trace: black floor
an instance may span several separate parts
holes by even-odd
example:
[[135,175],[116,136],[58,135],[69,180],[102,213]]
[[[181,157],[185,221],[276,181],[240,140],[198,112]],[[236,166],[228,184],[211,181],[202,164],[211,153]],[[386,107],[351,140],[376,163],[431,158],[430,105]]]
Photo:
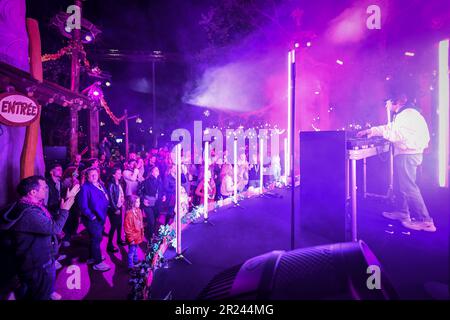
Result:
[[[274,250],[290,250],[290,194],[288,190],[277,190],[283,198],[253,198],[242,201],[243,208],[221,208],[209,218],[214,226],[203,224],[189,225],[183,233],[183,248],[188,248],[184,255],[194,264],[188,265],[181,261],[176,262],[166,269],[156,270],[151,295],[153,299],[164,299],[170,292],[173,300],[195,299],[213,276],[227,268],[241,263],[252,257]],[[447,284],[449,271],[448,258],[449,254],[448,237],[448,195],[438,188],[424,191],[424,196],[438,229],[437,233],[418,232],[407,230],[398,223],[385,219],[380,215],[386,205],[378,201],[359,201],[358,237],[366,242],[380,261],[397,291],[401,299],[431,299],[442,298],[441,284]],[[327,239],[308,232],[301,232],[299,248],[331,243]],[[167,256],[174,255],[174,251],[167,251]]]

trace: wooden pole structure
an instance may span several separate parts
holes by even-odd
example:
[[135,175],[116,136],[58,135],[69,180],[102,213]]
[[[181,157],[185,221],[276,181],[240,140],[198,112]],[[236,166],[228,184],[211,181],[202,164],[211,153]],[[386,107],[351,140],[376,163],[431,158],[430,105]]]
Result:
[[[40,123],[40,117],[38,117],[31,125],[27,126],[24,143],[21,155],[20,172],[20,178],[22,179],[34,175],[34,169],[39,135]],[[33,19],[27,18],[26,22],[26,26],[29,39],[30,74],[39,81],[43,82],[43,73],[41,55],[41,45],[39,27],[38,22]]]
[[94,107],[89,109],[89,142],[90,156],[93,157],[98,157],[98,150],[100,137],[99,120],[99,111],[97,107]]
[[[72,30],[73,34],[73,38],[74,46],[71,53],[71,91],[78,93],[79,92],[80,78],[80,70],[78,46],[81,44],[81,30],[76,28]],[[78,110],[74,107],[70,107],[70,155],[72,159],[78,152],[78,125],[79,121],[78,116]],[[75,5],[80,8],[80,15],[82,15],[82,0],[75,0]]]

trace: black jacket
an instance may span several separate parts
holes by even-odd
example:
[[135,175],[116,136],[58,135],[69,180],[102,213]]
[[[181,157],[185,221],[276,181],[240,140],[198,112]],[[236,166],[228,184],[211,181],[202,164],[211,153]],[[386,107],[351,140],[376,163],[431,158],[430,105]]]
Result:
[[[49,190],[48,198],[47,207],[52,214],[56,214],[58,211],[60,204],[61,199],[61,195],[57,188],[56,189],[56,184],[53,180],[52,178],[47,178],[47,183]],[[59,187],[62,188],[62,182]]]
[[154,197],[158,194],[158,198],[161,198],[163,195],[163,191],[164,193],[162,182],[160,177],[156,178],[153,176],[151,176],[148,178],[143,182],[140,196],[143,197],[147,196]]
[[119,188],[120,184],[118,185],[114,183],[116,182],[110,182],[107,189],[108,194],[109,198],[109,211],[115,212],[116,211],[120,209],[117,206],[118,201],[120,194],[120,190]]
[[169,174],[169,175],[166,176],[164,180],[164,195],[168,196],[175,195],[176,191],[176,178]]
[[8,233],[10,241],[9,246],[14,252],[14,263],[17,272],[28,272],[34,269],[42,267],[55,257],[57,250],[57,246],[56,235],[61,232],[68,216],[68,211],[59,209],[53,219],[49,218],[40,207],[18,202],[12,210],[6,211],[0,218],[0,229],[3,234]]
[[165,177],[164,182],[163,189],[163,193],[167,198],[167,205],[171,207],[175,206],[176,200],[176,178],[170,174]]

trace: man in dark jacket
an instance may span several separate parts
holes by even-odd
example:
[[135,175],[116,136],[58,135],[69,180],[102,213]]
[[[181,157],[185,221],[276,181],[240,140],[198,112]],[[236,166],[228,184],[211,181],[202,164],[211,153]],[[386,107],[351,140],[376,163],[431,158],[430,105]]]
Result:
[[74,203],[74,199],[79,190],[79,185],[68,192],[67,200],[61,202],[59,210],[53,217],[43,204],[48,187],[43,176],[32,176],[22,180],[19,184],[17,190],[21,198],[12,210],[7,211],[0,221],[0,229],[3,234],[8,233],[10,248],[14,255],[13,259],[14,266],[21,284],[22,294],[15,297],[19,299],[40,300],[49,300],[52,293],[56,277],[55,268],[56,235],[61,232],[68,215],[68,211]]
[[48,187],[48,197],[46,200],[46,204],[49,211],[54,215],[59,209],[62,191],[61,189],[62,185],[61,181],[62,177],[63,170],[61,164],[55,163],[49,167],[48,179],[46,180]]
[[118,249],[114,247],[113,242],[114,234],[117,230],[117,242],[118,246],[123,246],[126,244],[122,239],[122,213],[125,206],[125,198],[123,189],[120,184],[120,180],[122,176],[121,168],[115,168],[111,171],[112,175],[110,181],[108,185],[108,193],[110,204],[108,211],[108,216],[110,220],[110,230],[108,236],[108,241],[107,250],[113,253],[118,251]]
[[150,176],[142,183],[142,187],[139,195],[142,199],[142,207],[145,214],[145,218],[147,223],[146,234],[147,240],[150,242],[155,232],[155,221],[158,217],[161,210],[161,206],[162,202],[166,200],[165,196],[162,194],[164,193],[162,180],[159,175],[159,168],[155,166],[151,168]]
[[88,168],[85,172],[85,176],[86,182],[82,185],[78,199],[83,223],[87,228],[90,238],[90,259],[88,260],[88,264],[94,264],[93,269],[99,271],[107,271],[111,268],[109,265],[103,262],[100,246],[102,238],[102,234],[107,214],[109,199],[107,195],[106,189],[103,184],[99,181],[99,171],[95,168]]

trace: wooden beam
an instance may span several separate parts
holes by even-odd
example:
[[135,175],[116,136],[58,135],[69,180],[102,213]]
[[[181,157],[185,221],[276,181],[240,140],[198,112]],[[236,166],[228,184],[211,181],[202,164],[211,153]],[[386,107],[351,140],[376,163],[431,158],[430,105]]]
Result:
[[[38,143],[40,124],[40,115],[31,125],[27,126],[26,131],[23,148],[21,153],[20,174],[21,179],[34,175],[34,171],[37,147]],[[35,79],[41,82],[43,81],[43,74],[41,56],[41,43],[40,39],[39,26],[37,21],[33,19],[27,18],[26,21],[26,25],[29,41],[30,72]]]
[[10,88],[17,92],[31,96],[42,105],[49,103],[55,103],[65,107],[76,107],[79,109],[86,109],[98,106],[98,103],[92,100],[88,97],[82,94],[73,92],[68,89],[49,81],[39,81],[33,77],[30,73],[21,70],[3,62],[0,62],[0,91],[9,91]]

